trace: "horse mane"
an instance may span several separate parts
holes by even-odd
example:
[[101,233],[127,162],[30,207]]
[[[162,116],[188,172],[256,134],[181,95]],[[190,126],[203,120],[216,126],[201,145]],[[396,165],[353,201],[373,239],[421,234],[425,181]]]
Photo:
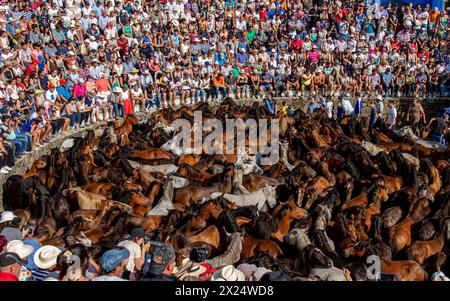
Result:
[[64,229],[63,234],[63,236],[70,235],[68,234],[78,235],[84,222],[83,217],[79,216],[72,219],[69,223]]
[[239,228],[237,226],[235,219],[235,215],[229,210],[224,210],[220,215],[218,219],[219,224],[225,227],[226,231],[230,233],[234,233],[239,232]]
[[125,190],[127,191],[123,191],[118,201],[127,205],[130,205],[133,195],[134,191],[130,190]]

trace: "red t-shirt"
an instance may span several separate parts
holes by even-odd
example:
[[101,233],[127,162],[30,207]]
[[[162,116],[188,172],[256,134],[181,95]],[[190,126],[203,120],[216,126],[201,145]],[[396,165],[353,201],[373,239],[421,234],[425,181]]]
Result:
[[30,64],[27,68],[26,67],[25,76],[29,76],[33,73],[36,72],[36,66],[35,64]]
[[300,39],[297,39],[292,41],[291,42],[292,49],[293,48],[297,50],[300,50],[302,48],[302,44],[303,44],[301,40]]
[[266,19],[267,14],[267,10],[266,9],[262,9],[264,10],[261,10],[259,14],[260,18],[261,21],[265,21]]
[[125,38],[125,40],[120,39],[118,40],[117,41],[118,48],[119,47],[121,48],[123,52],[127,52],[126,51],[128,48],[128,42]]
[[19,281],[17,277],[14,275],[10,273],[4,272],[0,272],[0,281]]

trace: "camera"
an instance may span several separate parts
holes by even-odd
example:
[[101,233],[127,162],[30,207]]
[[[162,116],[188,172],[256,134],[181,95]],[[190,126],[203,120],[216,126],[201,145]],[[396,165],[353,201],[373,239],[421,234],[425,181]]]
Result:
[[209,251],[208,248],[193,248],[190,252],[189,259],[194,262],[198,263],[202,263],[203,262],[207,259],[209,255]]

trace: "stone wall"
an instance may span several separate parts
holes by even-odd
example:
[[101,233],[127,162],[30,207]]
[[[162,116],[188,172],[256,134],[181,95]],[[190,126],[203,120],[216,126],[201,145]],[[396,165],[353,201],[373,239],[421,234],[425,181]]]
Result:
[[12,171],[6,175],[0,175],[0,212],[4,212],[3,203],[3,185],[8,178],[13,175],[22,175],[26,173],[32,166],[35,161],[43,156],[50,155],[51,149],[55,148],[60,147],[63,142],[67,139],[79,137],[85,137],[89,130],[94,130],[96,136],[100,136],[103,132],[104,127],[106,124],[105,122],[86,127],[81,129],[75,132],[68,133],[64,135],[58,135],[48,143],[42,146],[38,149],[24,156],[17,160],[14,166]]

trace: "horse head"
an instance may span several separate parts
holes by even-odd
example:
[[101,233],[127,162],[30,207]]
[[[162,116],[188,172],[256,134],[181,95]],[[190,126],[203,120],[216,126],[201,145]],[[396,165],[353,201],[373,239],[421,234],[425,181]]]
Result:
[[263,193],[266,198],[266,201],[269,207],[269,208],[273,208],[277,203],[276,198],[276,187],[270,186],[266,186],[262,188]]
[[304,251],[307,262],[309,262],[313,268],[319,266],[325,268],[329,268],[333,267],[333,261],[328,257],[319,249],[315,247],[312,245],[308,245],[305,249]]

